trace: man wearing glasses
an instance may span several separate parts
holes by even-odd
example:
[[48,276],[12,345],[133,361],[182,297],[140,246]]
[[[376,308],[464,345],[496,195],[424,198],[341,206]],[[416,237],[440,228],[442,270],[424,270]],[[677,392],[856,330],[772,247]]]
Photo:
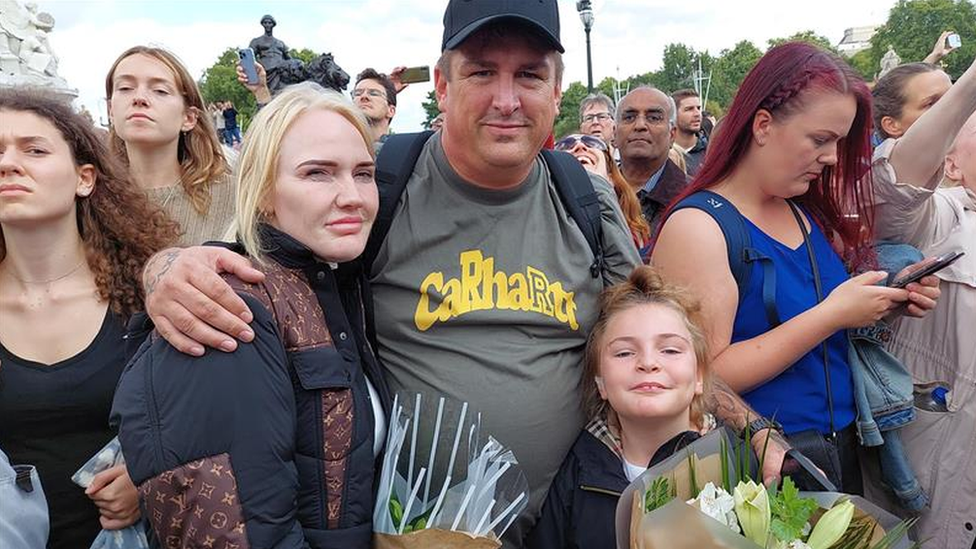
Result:
[[655,88],[642,86],[633,90],[621,99],[616,118],[615,141],[620,153],[620,166],[622,174],[638,195],[643,215],[650,226],[652,236],[655,232],[666,207],[687,185],[687,175],[668,157],[676,134],[676,110],[672,98]]
[[614,121],[614,103],[608,96],[598,92],[587,96],[580,102],[580,134],[598,136],[605,144],[613,144],[613,139],[615,126]]
[[396,87],[389,77],[376,71],[370,67],[359,73],[352,95],[353,101],[367,117],[377,154],[390,131],[390,124],[396,112]]

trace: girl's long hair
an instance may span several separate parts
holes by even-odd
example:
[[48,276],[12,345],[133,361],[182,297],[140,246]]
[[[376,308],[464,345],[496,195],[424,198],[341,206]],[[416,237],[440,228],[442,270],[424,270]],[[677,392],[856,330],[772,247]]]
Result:
[[[88,196],[75,198],[78,229],[82,239],[89,268],[93,272],[99,298],[109,302],[113,311],[125,317],[144,309],[144,295],[141,282],[142,269],[152,254],[177,241],[178,227],[162,211],[151,204],[146,196],[128,179],[126,171],[112,155],[92,125],[63,102],[38,90],[12,88],[0,90],[0,111],[29,112],[52,124],[68,144],[76,167],[88,164],[94,166],[95,180],[93,191]],[[0,261],[6,256],[7,250],[0,227]]]
[[849,133],[838,142],[838,163],[834,166],[826,166],[807,192],[795,199],[809,211],[830,240],[835,234],[842,239],[845,259],[853,269],[871,261],[870,242],[873,237],[873,217],[870,205],[872,201],[870,168],[872,153],[871,141],[872,113],[871,93],[861,78],[841,59],[808,43],[794,42],[777,46],[765,54],[745,78],[721,124],[721,130],[713,133],[702,168],[689,186],[670,204],[668,216],[676,203],[695,192],[715,186],[730,176],[743,160],[753,139],[752,128],[754,117],[761,108],[778,117],[785,118],[805,108],[805,99],[812,93],[834,92],[854,96],[856,103],[856,113]]
[[[184,65],[173,53],[161,48],[142,46],[134,46],[121,54],[113,64],[106,77],[105,86],[107,100],[111,102],[114,90],[114,78],[117,67],[127,57],[137,54],[148,56],[162,63],[172,72],[177,89],[183,98],[186,109],[196,109],[197,119],[194,128],[179,135],[178,158],[181,176],[180,183],[196,211],[205,215],[209,210],[211,199],[211,185],[225,181],[230,171],[198,86]],[[125,143],[113,127],[109,128],[109,141],[112,152],[128,167],[128,158]]]

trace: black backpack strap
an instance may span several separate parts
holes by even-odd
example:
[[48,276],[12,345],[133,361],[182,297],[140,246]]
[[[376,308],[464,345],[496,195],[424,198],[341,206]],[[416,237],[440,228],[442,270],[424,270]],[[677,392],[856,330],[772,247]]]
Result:
[[740,301],[745,294],[750,284],[752,263],[759,261],[762,266],[763,274],[762,299],[767,319],[772,329],[780,324],[776,302],[776,274],[772,259],[752,246],[748,228],[743,217],[734,205],[723,197],[711,191],[701,190],[685,198],[674,207],[672,212],[687,208],[694,208],[709,214],[719,225],[725,238],[730,268],[737,285]]
[[568,153],[543,149],[541,154],[549,168],[555,187],[565,207],[582,232],[595,259],[590,268],[591,277],[600,278],[606,264],[603,249],[602,214],[599,198],[588,173],[574,157]]
[[379,195],[379,209],[361,260],[368,276],[371,272],[373,263],[390,229],[397,205],[412,174],[415,165],[425,144],[434,132],[429,130],[425,132],[390,135],[385,141],[376,159],[375,177]]

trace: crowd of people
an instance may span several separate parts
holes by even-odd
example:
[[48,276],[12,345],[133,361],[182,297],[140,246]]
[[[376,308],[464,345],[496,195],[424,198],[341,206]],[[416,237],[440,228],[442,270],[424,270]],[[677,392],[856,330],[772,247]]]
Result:
[[[111,123],[107,138],[61,101],[31,89],[0,89],[0,500],[0,547],[87,548],[98,533],[144,522],[153,546],[370,548],[375,491],[393,397],[420,392],[468,403],[483,416],[483,428],[515,453],[529,484],[529,503],[501,540],[506,548],[613,547],[618,495],[641,473],[720,425],[747,434],[769,484],[789,473],[791,448],[806,454],[838,488],[919,520],[912,534],[932,548],[976,549],[976,339],[976,61],[955,83],[933,63],[907,63],[868,85],[840,58],[805,42],[774,46],[750,71],[721,121],[709,116],[695,90],[631,89],[618,103],[598,92],[580,102],[578,132],[553,137],[564,68],[556,3],[449,2],[446,8],[441,54],[433,75],[440,114],[429,133],[392,135],[401,70],[360,72],[349,97],[305,82],[272,95],[260,63],[257,84],[237,73],[260,107],[242,138],[232,102],[207,104],[178,56],[158,47],[134,46],[120,55],[105,76]],[[912,376],[918,396],[940,395],[942,410],[914,408],[914,418],[878,435],[854,348],[867,333],[876,335]],[[125,458],[80,489],[71,474],[117,435]],[[902,286],[888,283],[930,265],[933,257],[959,251],[966,254],[946,268]]]

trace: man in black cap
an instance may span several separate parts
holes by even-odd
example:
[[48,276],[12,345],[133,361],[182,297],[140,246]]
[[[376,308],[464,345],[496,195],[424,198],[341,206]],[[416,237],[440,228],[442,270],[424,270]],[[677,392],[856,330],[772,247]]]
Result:
[[387,367],[392,390],[446,395],[481,411],[484,430],[513,450],[530,484],[530,506],[504,536],[505,547],[516,547],[536,518],[550,482],[583,425],[579,391],[582,357],[587,334],[597,317],[599,295],[605,285],[624,279],[640,261],[610,185],[595,177],[590,180],[601,204],[604,262],[596,277],[589,271],[594,258],[585,237],[569,214],[540,153],[558,113],[563,69],[557,1],[450,1],[445,14],[442,54],[434,70],[435,94],[445,118],[443,128],[425,143],[371,272],[380,353]]
[[[539,512],[549,484],[583,425],[580,398],[581,367],[587,334],[597,318],[599,295],[605,286],[624,279],[640,261],[612,190],[605,179],[590,177],[600,213],[599,261],[554,182],[553,169],[540,154],[558,112],[563,68],[557,0],[451,0],[445,13],[442,54],[434,73],[437,101],[445,116],[444,127],[424,142],[370,271],[379,356],[384,361],[392,391],[420,391],[464,401],[482,413],[482,428],[513,450],[527,476],[531,493],[528,507],[504,536],[505,547],[518,547]],[[204,280],[203,263],[249,279],[254,275],[227,250],[197,248],[150,263],[145,278],[156,282],[146,301],[151,316],[171,329],[162,332],[177,348],[190,350],[192,342],[172,327],[213,348],[228,343],[226,334],[240,334],[248,328],[240,319],[244,306],[218,288],[195,289],[189,280]],[[744,426],[745,410],[739,406],[727,415],[737,414]],[[210,319],[214,329],[187,313]],[[200,295],[212,296],[213,302],[197,303]],[[384,148],[377,165],[392,146],[391,139]]]

